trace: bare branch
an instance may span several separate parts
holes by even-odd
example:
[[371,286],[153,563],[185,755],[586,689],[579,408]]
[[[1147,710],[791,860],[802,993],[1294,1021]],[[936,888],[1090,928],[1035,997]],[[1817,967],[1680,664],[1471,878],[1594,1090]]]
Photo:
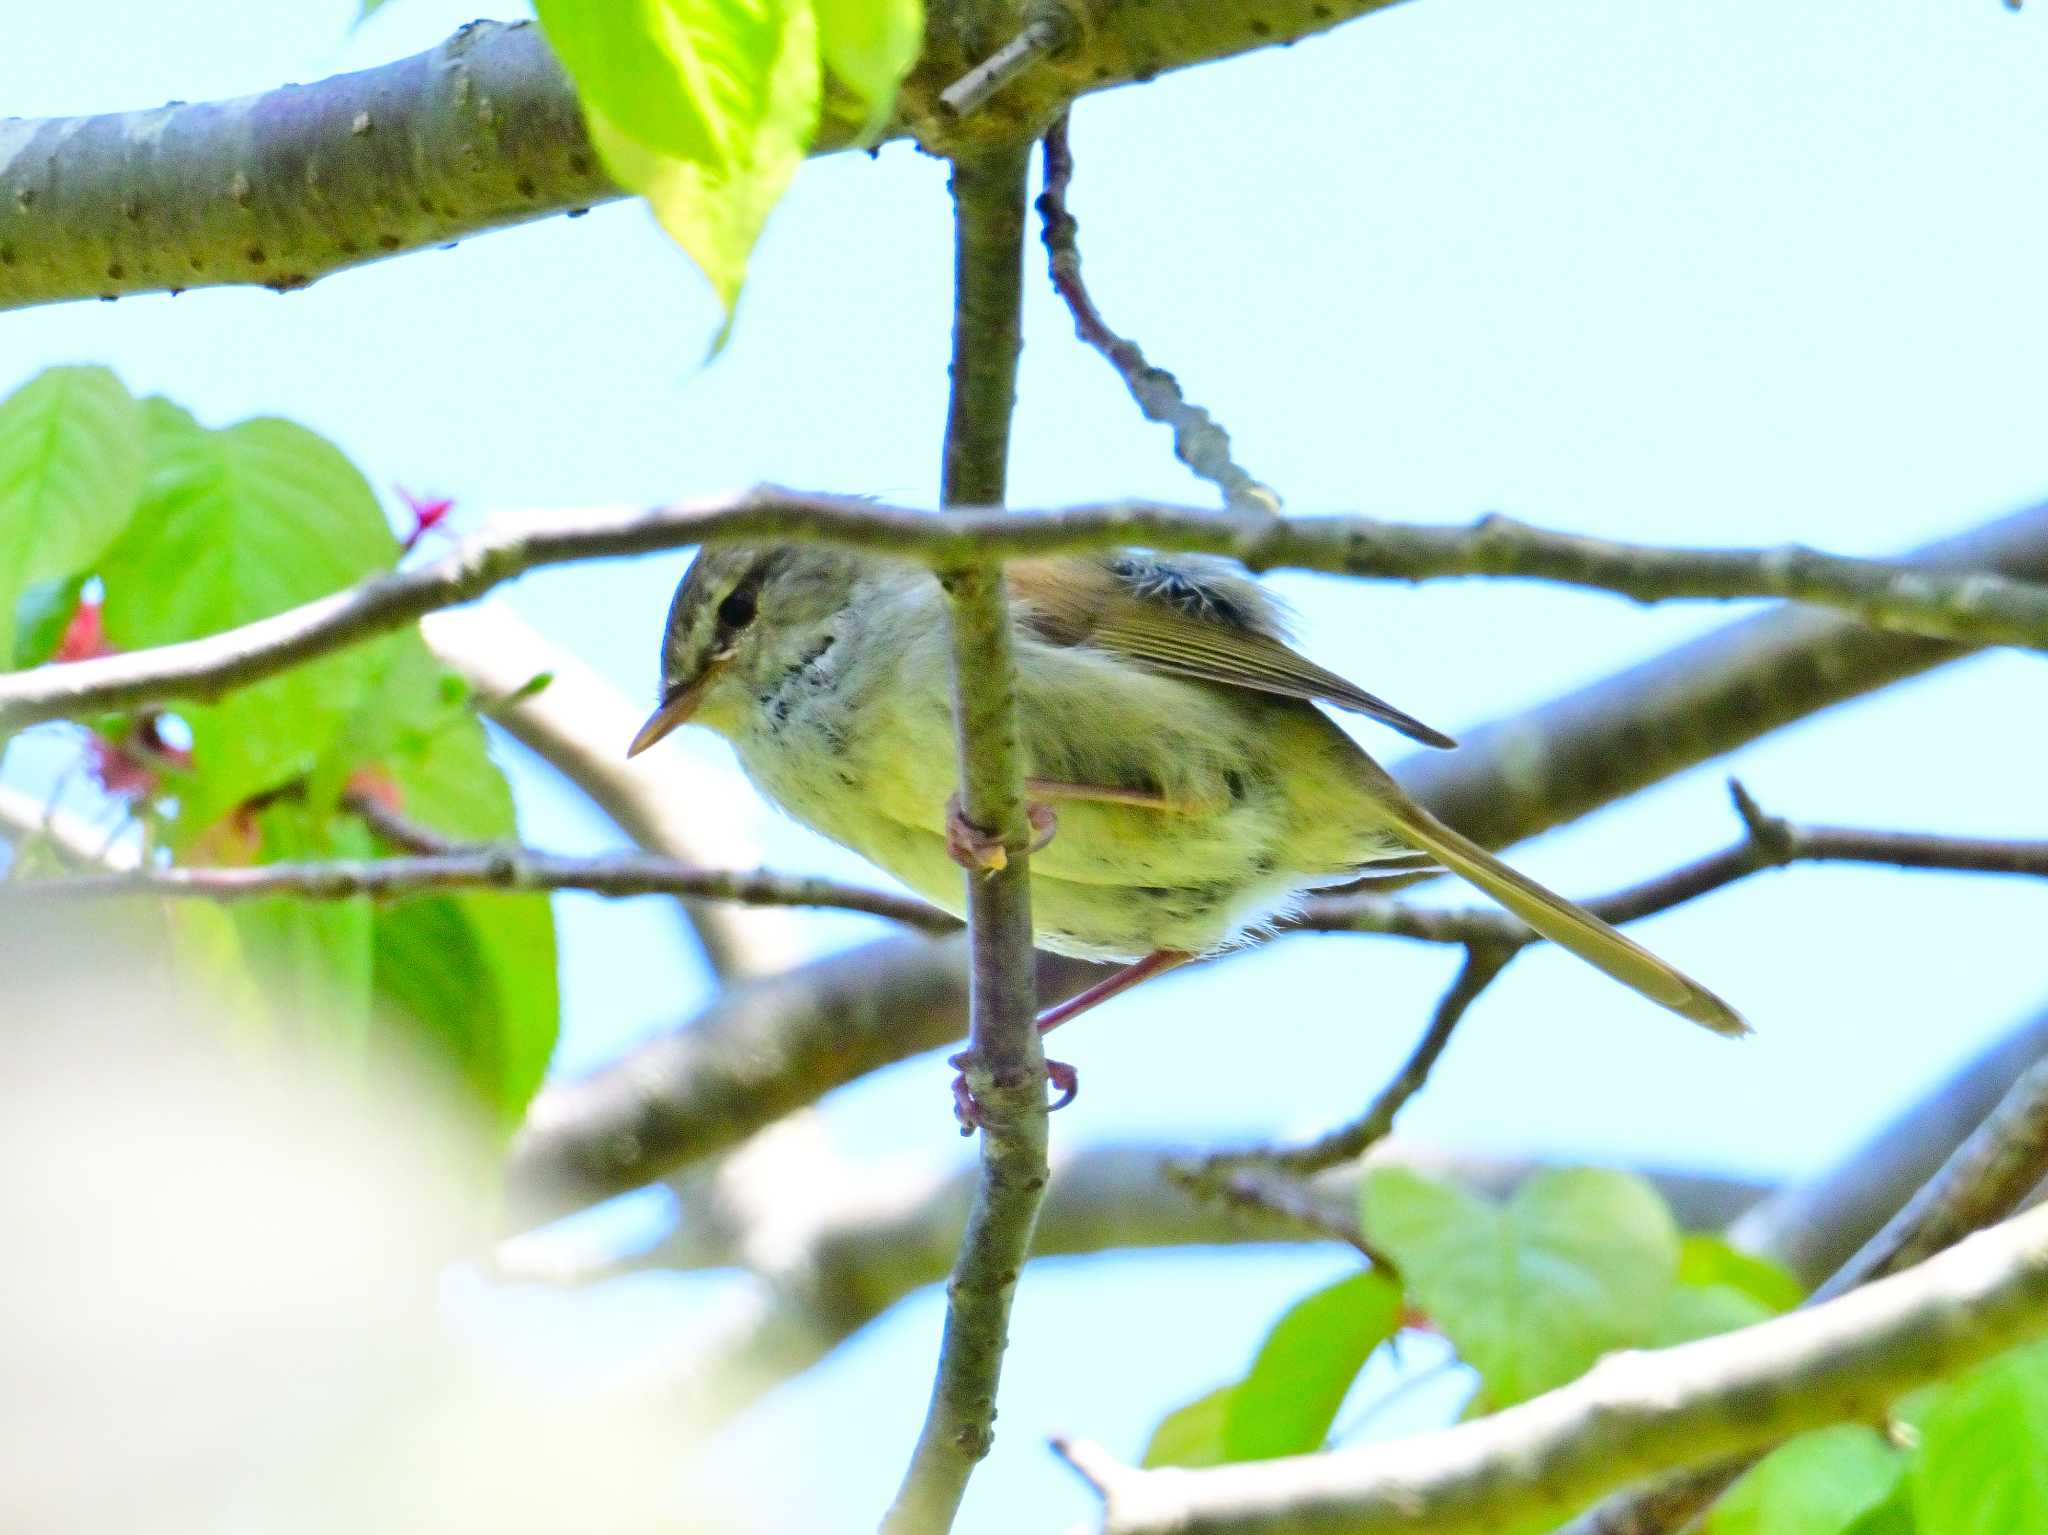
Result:
[[[1808,1305],[1822,1304],[1877,1279],[1902,1272],[2014,1212],[2048,1175],[2048,1058],[2028,1069],[1966,1141],[1870,1241],[1813,1293]],[[1669,1535],[1687,1527],[1759,1460],[1767,1447],[1609,1500],[1574,1521],[1559,1535]]]
[[1909,1389],[1950,1376],[2048,1329],[2048,1208],[1983,1232],[1911,1270],[1813,1308],[1681,1347],[1608,1356],[1577,1382],[1520,1405],[1454,1428],[1364,1448],[1200,1470],[1132,1471],[1108,1477],[1105,1535],[1329,1535],[1404,1535],[1423,1527],[1438,1535],[1471,1535],[1566,1516],[1586,1499],[1648,1472],[1751,1450],[1806,1430],[1878,1414]]
[[2035,1014],[1980,1051],[1895,1114],[1892,1119],[1814,1179],[1784,1189],[1737,1219],[1728,1233],[1736,1245],[1773,1257],[1812,1288],[1846,1265],[1991,1114],[2002,1099],[2036,1062],[2048,1057],[2048,1009]]
[[[1855,863],[1919,870],[1940,870],[2048,877],[2048,842],[1968,837],[1800,824],[1765,815],[1739,782],[1730,781],[1731,792],[1748,834],[1735,844],[1640,883],[1580,903],[1611,924],[1621,925],[1655,915],[1719,890],[1759,872],[1807,862]],[[1422,908],[1383,895],[1354,893],[1319,897],[1281,925],[1283,930],[1376,933],[1429,943],[1520,948],[1541,940],[1516,917],[1494,908]]]
[[[746,1268],[762,1280],[764,1305],[749,1306],[713,1344],[650,1364],[652,1388],[703,1416],[722,1417],[741,1410],[771,1384],[808,1368],[903,1298],[946,1277],[980,1174],[972,1165],[949,1170],[871,1164],[836,1167],[829,1151],[807,1143],[757,1181],[746,1166],[780,1126],[722,1165],[700,1215],[651,1252],[624,1259],[558,1252],[553,1235],[524,1238],[501,1251],[498,1272],[513,1281],[576,1284],[650,1268]],[[1190,1200],[1168,1181],[1168,1171],[1191,1155],[1189,1146],[1111,1143],[1052,1153],[1050,1182],[1032,1245],[1032,1258],[1210,1245],[1336,1240],[1356,1245],[1358,1166],[1293,1184],[1281,1203]],[[1400,1164],[1502,1197],[1552,1162],[1455,1152],[1396,1141],[1381,1146],[1374,1165]],[[1764,1195],[1762,1186],[1735,1177],[1643,1168],[1687,1229],[1716,1229]]]
[[1364,517],[1280,518],[1133,503],[1033,512],[932,512],[765,487],[722,500],[649,511],[589,512],[486,532],[439,561],[370,579],[336,594],[209,638],[0,677],[0,734],[70,714],[195,698],[205,700],[480,595],[529,569],[573,560],[642,554],[712,540],[765,537],[825,542],[922,560],[945,572],[1010,557],[1137,544],[1232,555],[1259,569],[1280,566],[1403,580],[1479,575],[1549,580],[1620,592],[1643,602],[1675,598],[1785,597],[1832,606],[1865,622],[1960,642],[2048,647],[2048,587],[1980,571],[1949,574],[1921,563],[1844,558],[1794,548],[1737,550],[1667,549],[1582,538],[1488,518],[1468,528],[1389,523]]
[[1240,467],[1231,457],[1229,433],[1204,409],[1187,401],[1174,375],[1149,363],[1138,345],[1112,330],[1096,307],[1082,277],[1077,223],[1065,201],[1075,165],[1069,143],[1069,119],[1063,115],[1047,132],[1043,141],[1044,187],[1036,202],[1053,285],[1069,309],[1079,338],[1102,354],[1117,372],[1147,419],[1170,426],[1175,454],[1193,473],[1217,485],[1231,509],[1278,512],[1279,495]]
[[[436,889],[483,889],[507,892],[582,891],[613,898],[661,894],[756,905],[836,909],[883,917],[934,935],[957,931],[958,921],[919,899],[818,878],[762,871],[701,870],[649,855],[627,854],[569,857],[508,844],[449,847],[412,856],[214,867],[186,866],[140,869],[131,873],[28,881],[0,887],[0,900],[101,899],[140,895],[228,902],[285,895],[309,899],[398,898]],[[382,824],[372,828],[389,837]]]
[[[569,81],[532,23],[474,22],[427,52],[377,68],[234,100],[83,117],[0,121],[0,308],[224,284],[297,289],[336,271],[621,197],[598,161]],[[964,123],[940,99],[941,90],[977,64],[962,51],[961,0],[933,0],[923,56],[898,95],[895,129],[948,153],[969,141],[1022,142],[1035,137],[1075,96],[1317,33],[1388,4],[1391,0],[1264,0],[1257,26],[1248,28],[1238,0],[1188,0],[1160,17],[1139,6],[1090,6],[1087,24],[1061,32],[1060,52]],[[848,147],[866,128],[866,107],[828,78],[814,154]]]
[[[981,1173],[947,1291],[948,1304],[932,1396],[909,1466],[882,1526],[885,1535],[944,1535],[953,1525],[968,1479],[993,1442],[996,1396],[1013,1297],[1048,1181],[1046,1067],[1037,1029],[1029,875],[1031,831],[1026,818],[1009,604],[1000,567],[979,561],[941,569],[951,619],[960,812],[971,825],[1000,840],[1010,855],[1000,867],[967,874],[972,983],[968,1050],[958,1058],[981,1130]],[[1027,153],[1013,147],[953,162],[956,285],[950,404],[944,451],[943,496],[947,505],[1001,504],[1021,336],[1021,266]]]
[[1428,1028],[1405,1062],[1362,1115],[1303,1146],[1249,1153],[1225,1153],[1205,1159],[1207,1169],[1249,1160],[1295,1175],[1311,1174],[1356,1159],[1391,1134],[1398,1113],[1421,1089],[1466,1012],[1519,951],[1519,946],[1480,945],[1468,947],[1463,964],[1436,1008]]

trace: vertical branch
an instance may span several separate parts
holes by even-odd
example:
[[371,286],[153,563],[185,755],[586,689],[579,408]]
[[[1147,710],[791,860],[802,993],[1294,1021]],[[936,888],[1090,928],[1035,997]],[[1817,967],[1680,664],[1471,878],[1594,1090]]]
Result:
[[[953,1523],[970,1474],[992,1444],[996,1393],[1013,1295],[1048,1179],[1044,1060],[1036,1028],[1022,757],[1017,725],[1008,607],[1000,565],[984,563],[941,572],[952,621],[961,812],[972,825],[999,836],[1011,854],[1001,869],[968,874],[971,957],[970,1039],[961,1064],[982,1111],[981,1174],[948,1289],[948,1308],[932,1397],[910,1465],[883,1528],[887,1535],[943,1535]],[[956,229],[956,310],[943,485],[945,505],[1001,504],[1019,351],[1026,149],[1019,146],[955,161],[952,181]]]

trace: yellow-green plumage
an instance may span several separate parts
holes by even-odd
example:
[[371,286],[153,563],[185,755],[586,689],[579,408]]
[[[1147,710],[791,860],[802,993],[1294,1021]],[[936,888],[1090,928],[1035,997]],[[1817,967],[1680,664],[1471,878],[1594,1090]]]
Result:
[[[1726,1004],[1588,913],[1530,881],[1417,807],[1311,700],[1357,709],[1435,745],[1449,740],[1287,647],[1275,604],[1256,584],[1219,560],[1118,553],[1020,562],[1008,568],[1015,609],[1019,720],[1028,773],[1057,814],[1057,835],[1032,858],[1034,927],[1043,947],[1090,958],[1133,959],[1160,949],[1200,953],[1228,946],[1310,888],[1430,860],[1478,886],[1542,933],[1647,997],[1723,1033],[1745,1031]],[[962,910],[963,876],[947,850],[947,804],[956,787],[945,604],[929,572],[893,561],[813,548],[715,548],[699,558],[677,593],[664,646],[664,703],[636,748],[690,714],[728,736],[755,783],[795,817],[874,861],[938,906]]]

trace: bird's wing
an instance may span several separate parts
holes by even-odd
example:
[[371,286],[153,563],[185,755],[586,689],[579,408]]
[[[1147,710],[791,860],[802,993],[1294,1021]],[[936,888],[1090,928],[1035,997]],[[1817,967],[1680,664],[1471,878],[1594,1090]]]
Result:
[[1444,749],[1456,745],[1453,739],[1296,653],[1284,640],[1277,603],[1257,585],[1222,562],[1183,556],[1170,560],[1149,554],[1118,553],[1096,558],[1077,556],[1018,561],[1007,568],[1028,627],[1051,644],[1088,646],[1117,653],[1154,670],[1262,692],[1333,704],[1372,717],[1420,743]]

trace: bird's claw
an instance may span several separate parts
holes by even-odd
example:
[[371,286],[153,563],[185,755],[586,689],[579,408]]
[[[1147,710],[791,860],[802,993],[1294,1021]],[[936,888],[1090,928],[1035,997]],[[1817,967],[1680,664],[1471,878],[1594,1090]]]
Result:
[[[967,1081],[964,1068],[970,1053],[962,1051],[949,1058],[948,1064],[954,1067],[957,1073],[951,1087],[955,1115],[964,1137],[985,1126],[986,1119],[980,1104]],[[1076,1097],[1078,1090],[1078,1071],[1069,1063],[1047,1058],[1045,1064],[1047,1081],[1059,1095],[1048,1107],[1048,1112],[1055,1112],[1068,1106]]]
[[[948,800],[946,842],[948,854],[954,861],[972,872],[996,872],[1006,867],[1011,854],[1001,838],[975,825],[966,818],[959,796],[955,794]],[[1050,843],[1057,829],[1056,817],[1050,807],[1036,802],[1026,804],[1026,813],[1034,835],[1027,851],[1035,853]]]

